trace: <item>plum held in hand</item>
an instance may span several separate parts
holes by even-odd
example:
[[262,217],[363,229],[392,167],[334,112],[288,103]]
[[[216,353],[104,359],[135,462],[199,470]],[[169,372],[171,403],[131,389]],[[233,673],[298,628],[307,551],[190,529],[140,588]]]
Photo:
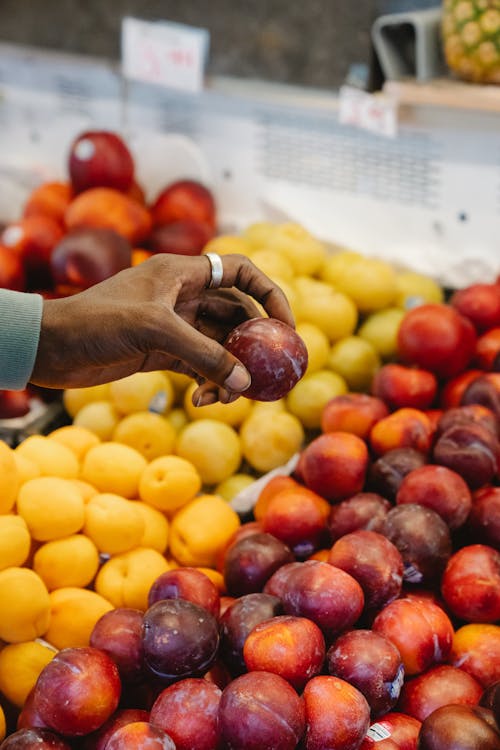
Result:
[[252,383],[243,395],[248,398],[260,401],[274,401],[284,397],[300,379],[306,371],[308,360],[307,347],[293,328],[274,318],[253,318],[237,326],[229,335],[224,344],[225,348],[240,360],[250,372]]

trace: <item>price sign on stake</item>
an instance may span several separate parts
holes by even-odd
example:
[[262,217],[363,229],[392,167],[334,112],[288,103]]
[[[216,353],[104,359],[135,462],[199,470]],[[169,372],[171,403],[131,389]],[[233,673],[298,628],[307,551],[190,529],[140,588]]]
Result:
[[122,22],[122,71],[124,76],[131,79],[195,93],[203,89],[204,73],[209,44],[209,34],[207,30],[164,21],[149,22],[126,16]]
[[339,93],[339,123],[351,125],[388,137],[396,137],[398,120],[397,102],[390,97],[372,94],[349,86],[342,86]]

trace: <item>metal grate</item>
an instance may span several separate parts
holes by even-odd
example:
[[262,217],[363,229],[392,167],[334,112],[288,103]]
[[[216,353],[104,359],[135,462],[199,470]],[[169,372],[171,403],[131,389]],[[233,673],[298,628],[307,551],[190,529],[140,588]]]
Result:
[[275,114],[260,118],[259,157],[259,170],[269,179],[281,179],[319,188],[365,195],[380,201],[414,205],[433,210],[438,206],[441,187],[441,150],[439,142],[428,133],[404,132],[396,139],[389,139],[343,126],[332,118],[316,121],[299,117],[289,118]]

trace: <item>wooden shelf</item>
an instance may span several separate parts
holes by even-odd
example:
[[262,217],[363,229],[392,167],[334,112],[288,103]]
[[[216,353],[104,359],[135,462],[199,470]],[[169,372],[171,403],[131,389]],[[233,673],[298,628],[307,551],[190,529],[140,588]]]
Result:
[[395,98],[402,105],[414,105],[453,108],[487,112],[500,113],[500,86],[473,84],[444,78],[426,82],[419,82],[414,80],[388,81],[384,84],[383,92]]

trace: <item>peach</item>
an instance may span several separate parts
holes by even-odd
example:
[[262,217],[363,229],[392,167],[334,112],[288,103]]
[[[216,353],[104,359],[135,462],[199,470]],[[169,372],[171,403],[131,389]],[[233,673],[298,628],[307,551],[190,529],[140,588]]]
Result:
[[56,181],[50,181],[44,182],[30,192],[23,208],[23,216],[26,217],[36,215],[42,215],[50,218],[64,226],[64,214],[72,198],[72,190],[70,184],[66,182]]
[[123,236],[133,245],[138,245],[147,238],[151,228],[151,217],[147,209],[117,190],[106,187],[95,187],[84,191],[72,200],[65,213],[65,223],[68,230],[72,230],[87,227],[112,229]]
[[331,539],[334,541],[351,532],[363,529],[376,532],[380,532],[384,525],[384,521],[391,506],[388,500],[375,492],[361,492],[331,507],[328,523],[328,527]]
[[481,683],[485,689],[500,680],[500,625],[474,623],[465,625],[457,629],[454,635],[452,647],[449,660],[452,665],[459,667],[468,673]]
[[404,477],[411,471],[426,464],[426,458],[424,454],[413,448],[395,448],[385,453],[374,461],[372,463],[369,469],[367,483],[369,488],[391,501],[395,501],[398,489]]
[[391,509],[387,515],[382,532],[395,546],[402,555],[404,566],[404,581],[411,584],[422,584],[435,585],[449,560],[452,550],[450,530],[445,522],[438,513],[431,509],[417,504],[401,504]]
[[368,452],[365,442],[356,435],[345,432],[334,432],[323,434],[316,438],[304,448],[301,468],[306,486],[329,501],[337,501],[353,495],[363,489],[368,465]]
[[218,734],[217,720],[220,701],[222,693],[221,689],[204,678],[186,678],[163,690],[155,701],[151,709],[150,720],[152,724],[167,732],[174,742],[177,750],[213,750],[217,746]]
[[225,556],[224,574],[227,590],[230,595],[237,596],[261,591],[267,581],[278,568],[285,564],[293,561],[294,557],[289,547],[273,535],[262,532],[244,537],[230,546]]
[[34,688],[34,707],[49,728],[66,736],[73,737],[87,734],[99,728],[112,714],[117,708],[121,691],[120,681],[117,667],[108,655],[97,649],[87,647],[61,650],[42,671]]
[[399,598],[388,604],[376,617],[373,623],[373,630],[383,635],[393,643],[400,652],[404,667],[406,676],[418,674],[439,663],[447,660],[451,650],[453,635],[453,626],[445,611],[429,600],[409,598]]
[[471,361],[476,345],[476,333],[471,322],[450,305],[440,304],[423,304],[407,312],[400,325],[398,332],[398,354],[404,362],[419,366],[432,372],[440,378],[450,378],[464,371]]
[[401,592],[403,577],[403,558],[395,545],[384,536],[376,532],[365,530],[358,530],[343,536],[335,542],[329,553],[328,562],[349,574],[359,583],[363,591],[366,609],[372,612],[380,609],[398,596]]
[[474,538],[474,541],[485,544],[500,550],[500,487],[485,487],[473,493],[472,504],[472,508],[466,524],[467,531],[471,533]]
[[176,746],[170,736],[164,731],[148,722],[142,721],[138,721],[129,723],[115,730],[110,736],[106,744],[107,750],[141,750],[146,747],[150,750],[176,750]]
[[415,367],[411,367],[395,363],[390,363],[382,366],[375,374],[371,384],[372,394],[384,401],[391,410],[408,407],[422,410],[429,409],[435,400],[438,384],[435,375],[427,370]]
[[280,615],[263,621],[254,626],[246,638],[243,648],[243,656],[248,671],[265,671],[278,674],[285,679],[299,692],[303,690],[308,680],[321,672],[325,656],[325,641],[322,633],[316,624],[307,618],[288,615]]
[[221,746],[258,750],[267,747],[277,750],[295,750],[305,731],[306,723],[304,702],[288,682],[278,675],[272,673],[256,671],[241,675],[232,681],[223,691],[219,707],[218,717]]
[[344,680],[333,676],[322,675],[313,678],[307,683],[303,694],[305,705],[307,726],[305,740],[305,750],[323,750],[326,746],[331,750],[357,750],[361,743],[369,727],[370,709],[366,699],[358,689]]
[[328,563],[317,561],[302,562],[299,567],[291,569],[284,581],[282,599],[285,613],[311,619],[322,631],[327,641],[342,631],[353,626],[361,615],[364,605],[364,596],[361,586],[351,575]]
[[297,485],[293,488],[283,489],[271,498],[261,520],[263,531],[274,536],[290,547],[295,556],[302,559],[308,556],[327,542],[327,522],[330,512],[330,505],[324,498],[309,489]]
[[165,571],[156,579],[150,589],[148,596],[148,607],[162,599],[173,599],[182,598],[199,605],[207,610],[216,617],[219,617],[220,605],[220,598],[219,593],[215,585],[205,574],[194,568],[186,567]]
[[480,683],[462,669],[448,665],[441,665],[432,668],[406,682],[402,690],[398,706],[401,711],[415,717],[422,722],[436,709],[449,704],[476,705],[482,697],[483,689]]
[[472,506],[472,500],[470,491],[466,483],[459,474],[443,466],[428,465],[415,469],[404,477],[397,493],[396,500],[397,505],[413,503],[430,508],[438,513],[453,531],[464,524]]
[[243,655],[244,644],[248,635],[254,627],[260,623],[283,613],[282,603],[278,597],[264,593],[254,593],[241,596],[230,603],[220,617],[220,627],[221,635],[220,654],[233,675],[238,675],[247,670]]
[[379,716],[391,710],[398,700],[404,677],[404,669],[399,651],[386,637],[373,631],[361,629],[345,632],[334,641],[327,654],[328,673],[348,682],[359,690],[368,702],[372,716]]
[[142,633],[143,611],[130,608],[116,608],[102,615],[95,624],[90,634],[89,645],[107,653],[117,665],[121,680],[126,683],[138,681],[143,675],[143,654]]
[[156,197],[151,207],[151,213],[154,225],[164,225],[175,221],[189,219],[204,222],[214,229],[216,222],[216,208],[213,194],[210,189],[198,181],[185,179],[173,182],[163,188]]
[[456,616],[465,621],[479,623],[492,623],[500,619],[500,552],[487,545],[476,544],[464,547],[451,556],[442,577],[441,586],[441,593],[448,607]]
[[393,412],[388,416],[378,421],[371,430],[369,436],[370,447],[375,454],[379,456],[384,454],[393,449],[409,447],[427,455],[431,447],[432,437],[432,426],[430,420],[424,412],[413,408],[401,408]]
[[363,439],[367,437],[375,423],[388,415],[388,408],[381,399],[363,393],[350,393],[344,395],[340,395],[330,400],[324,408],[321,419],[321,428],[324,433],[331,432],[348,432],[354,434]]

